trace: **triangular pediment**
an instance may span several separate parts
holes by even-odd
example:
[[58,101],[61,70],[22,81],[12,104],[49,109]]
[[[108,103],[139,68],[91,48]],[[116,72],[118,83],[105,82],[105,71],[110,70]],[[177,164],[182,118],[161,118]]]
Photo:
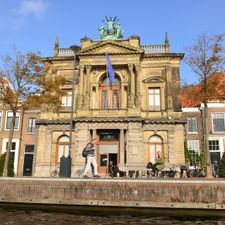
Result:
[[144,83],[160,83],[165,82],[164,78],[163,78],[160,76],[151,76],[153,77],[149,77],[143,80]]
[[114,41],[100,41],[95,44],[91,46],[85,48],[79,51],[78,55],[80,56],[85,55],[101,55],[106,53],[106,51],[110,54],[140,54],[144,51],[140,48],[139,48],[122,43]]

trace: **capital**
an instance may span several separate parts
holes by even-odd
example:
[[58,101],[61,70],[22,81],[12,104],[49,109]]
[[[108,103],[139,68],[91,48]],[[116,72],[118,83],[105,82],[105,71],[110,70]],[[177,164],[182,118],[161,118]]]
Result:
[[134,64],[128,64],[128,68],[130,72],[133,72]]

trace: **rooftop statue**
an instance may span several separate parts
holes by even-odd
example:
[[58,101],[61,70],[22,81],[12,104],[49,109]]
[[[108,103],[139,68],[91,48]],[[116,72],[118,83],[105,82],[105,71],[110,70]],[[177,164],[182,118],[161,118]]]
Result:
[[113,17],[106,17],[105,16],[106,20],[103,20],[102,24],[99,26],[98,31],[99,29],[100,40],[113,40],[122,39],[123,37],[123,31],[120,23],[117,17],[111,18]]

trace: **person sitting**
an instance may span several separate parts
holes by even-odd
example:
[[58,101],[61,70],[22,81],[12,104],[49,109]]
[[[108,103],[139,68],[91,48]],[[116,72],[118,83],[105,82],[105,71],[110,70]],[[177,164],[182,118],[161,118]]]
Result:
[[159,171],[162,171],[164,167],[164,161],[161,156],[161,152],[159,150],[157,153],[157,158],[155,160],[155,165],[157,177],[158,177],[159,173]]

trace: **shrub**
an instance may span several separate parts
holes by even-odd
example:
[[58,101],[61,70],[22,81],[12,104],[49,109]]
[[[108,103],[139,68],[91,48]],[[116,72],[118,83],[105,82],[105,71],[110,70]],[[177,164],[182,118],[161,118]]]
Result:
[[[8,167],[8,175],[9,177],[13,177],[14,175],[14,163],[12,155],[10,155]],[[6,153],[5,153],[1,155],[0,158],[0,176],[2,176],[3,172],[5,157]]]
[[224,151],[222,158],[220,162],[219,169],[219,177],[223,177],[224,179],[225,175],[225,153]]

